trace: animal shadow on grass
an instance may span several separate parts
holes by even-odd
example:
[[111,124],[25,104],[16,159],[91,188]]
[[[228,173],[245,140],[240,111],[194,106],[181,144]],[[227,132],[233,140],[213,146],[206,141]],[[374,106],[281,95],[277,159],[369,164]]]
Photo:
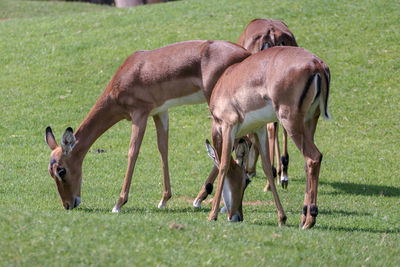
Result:
[[400,229],[378,229],[369,227],[361,228],[354,227],[336,226],[318,226],[317,225],[318,229],[330,231],[347,232],[358,232],[375,233],[379,233],[396,234],[400,233]]
[[[193,200],[192,198],[184,196],[185,197],[176,197],[175,202],[173,199],[171,204],[165,209],[160,209],[155,206],[154,207],[150,207],[124,206],[121,210],[120,214],[129,213],[169,213],[173,214],[186,213],[206,213],[211,211],[211,207],[204,206],[201,209],[193,208],[192,204]],[[103,214],[111,213],[111,208],[84,207],[79,207],[78,209],[83,212],[88,213],[105,213]]]
[[79,207],[75,209],[80,212],[89,213],[93,213],[104,214],[111,213],[112,208],[101,208],[93,207],[95,208],[89,207]]
[[[195,209],[192,207],[185,207],[179,208],[175,207],[163,209],[159,209],[156,207],[152,208],[132,207],[125,207],[121,210],[120,214],[137,213],[150,213],[148,212],[155,213],[188,213],[199,212],[203,213],[208,212],[212,209],[209,208]],[[81,211],[81,212],[90,213],[105,213],[103,214],[111,213],[111,209],[109,208],[95,208],[81,207],[77,209]]]
[[205,213],[210,211],[211,210],[210,208],[206,208],[196,209],[190,206],[189,207],[185,206],[187,207],[169,207],[165,209],[152,208],[150,209],[152,212],[159,213],[169,213],[173,214],[186,213]]
[[319,185],[328,185],[332,187],[338,191],[326,193],[331,195],[348,194],[356,195],[373,196],[396,197],[400,196],[400,188],[389,186],[376,185],[368,184],[362,184],[342,182],[331,182],[319,181]]
[[[363,184],[348,182],[329,182],[319,179],[319,185],[327,185],[333,187],[337,191],[322,193],[325,194],[331,195],[350,194],[354,195],[375,196],[396,197],[400,197],[400,187],[389,186],[368,184]],[[304,185],[306,179],[302,177],[295,177],[291,178],[290,182],[298,186]],[[265,179],[264,177],[261,178]]]
[[[101,208],[93,207],[95,208],[83,207],[78,207],[77,210],[81,212],[88,213],[107,214],[111,214],[112,212],[112,208]],[[137,214],[153,212],[153,209],[149,208],[149,209],[141,207],[124,207],[120,212],[120,214],[139,213]]]
[[[317,223],[310,231],[314,229],[318,231],[318,230],[332,232],[332,231],[345,233],[354,232],[376,233],[377,234],[400,234],[400,229],[380,229],[369,227],[359,227],[343,226],[337,225],[339,226],[331,226],[323,225],[319,224],[317,219]],[[262,220],[254,220],[252,221],[245,221],[245,223],[252,225],[261,226],[265,226],[278,227],[277,222],[273,220],[264,221]],[[281,228],[286,229],[284,228],[292,229],[299,229],[299,224],[297,224],[295,219],[295,223],[285,223],[287,224]]]

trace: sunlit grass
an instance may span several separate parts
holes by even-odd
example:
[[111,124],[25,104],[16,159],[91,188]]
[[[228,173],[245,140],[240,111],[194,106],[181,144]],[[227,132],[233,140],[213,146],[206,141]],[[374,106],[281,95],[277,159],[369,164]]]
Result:
[[[227,1],[182,1],[123,9],[77,3],[21,1],[0,1],[0,226],[0,265],[212,265],[368,265],[391,266],[399,263],[400,195],[398,160],[400,156],[400,128],[398,120],[400,97],[400,37],[398,15],[400,4],[392,1],[327,1]],[[288,216],[288,227],[279,228],[271,194],[261,192],[266,181],[259,167],[257,175],[246,192],[244,209],[245,222],[229,225],[222,214],[217,222],[206,222],[211,205],[207,201],[201,211],[194,211],[191,204],[212,166],[204,147],[204,140],[210,137],[209,113],[205,104],[171,109],[170,117],[169,161],[173,194],[167,210],[156,209],[162,193],[162,177],[154,124],[150,118],[136,167],[129,201],[118,216],[110,212],[119,194],[125,172],[130,134],[130,122],[122,121],[104,134],[92,147],[104,149],[105,153],[88,152],[83,166],[82,205],[74,211],[63,211],[54,183],[46,171],[50,152],[44,140],[45,127],[51,125],[58,141],[66,127],[71,126],[76,129],[124,59],[136,50],[152,49],[178,41],[196,39],[221,39],[235,41],[249,21],[259,17],[285,20],[299,43],[325,60],[331,69],[332,79],[329,107],[333,118],[330,122],[320,120],[316,135],[317,146],[324,155],[321,170],[318,203],[320,213],[315,227],[309,232],[298,229],[304,195],[305,182],[302,156],[290,141],[290,183],[287,191],[279,189],[281,199]]]

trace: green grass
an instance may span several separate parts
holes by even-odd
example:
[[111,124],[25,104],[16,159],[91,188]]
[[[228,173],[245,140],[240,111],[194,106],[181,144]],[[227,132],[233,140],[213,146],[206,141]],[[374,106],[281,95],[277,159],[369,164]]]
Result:
[[[400,261],[400,188],[399,184],[400,130],[399,121],[400,85],[400,37],[398,15],[400,3],[391,1],[260,1],[256,0],[182,1],[123,9],[77,3],[0,0],[0,265],[102,265],[224,265],[228,266],[281,265],[355,265],[398,266]],[[320,213],[315,227],[309,231],[298,230],[305,187],[302,157],[290,141],[290,183],[287,191],[279,189],[281,200],[288,217],[288,227],[279,228],[271,194],[262,193],[265,180],[259,167],[256,177],[246,192],[245,202],[263,201],[264,205],[244,205],[245,222],[237,224],[227,223],[224,215],[216,222],[206,222],[211,203],[206,203],[201,211],[193,211],[191,204],[213,164],[205,153],[204,140],[210,137],[210,121],[206,104],[175,108],[170,111],[170,167],[173,196],[166,211],[156,209],[162,190],[161,166],[155,139],[155,127],[150,119],[136,166],[130,198],[119,215],[110,212],[119,194],[125,172],[130,132],[129,122],[122,121],[103,135],[92,147],[105,149],[106,153],[88,153],[83,166],[82,204],[74,211],[63,211],[54,183],[46,171],[50,152],[44,140],[44,127],[51,125],[58,141],[67,125],[76,129],[124,59],[136,50],[153,49],[174,42],[193,39],[223,39],[235,42],[248,22],[257,17],[280,19],[286,22],[299,43],[325,60],[330,67],[332,75],[330,106],[332,122],[320,120],[316,135],[316,142],[324,157],[321,170],[318,200]],[[175,223],[184,226],[181,230],[169,227]]]
[[0,0],[0,20],[10,19],[31,18],[36,18],[46,16],[55,16],[53,17],[64,16],[70,14],[81,14],[87,12],[94,12],[106,9],[110,9],[110,6],[100,5],[93,5],[88,3],[66,2],[59,2],[48,0],[31,1],[23,0]]

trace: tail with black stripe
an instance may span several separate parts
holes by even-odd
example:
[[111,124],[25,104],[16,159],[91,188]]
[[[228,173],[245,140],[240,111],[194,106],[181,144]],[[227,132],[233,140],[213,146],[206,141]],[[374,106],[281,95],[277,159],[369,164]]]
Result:
[[328,103],[330,84],[330,75],[329,68],[326,67],[322,70],[324,70],[324,84],[321,89],[322,93],[320,100],[320,110],[323,115],[325,119],[330,120],[330,117],[331,119],[329,112]]

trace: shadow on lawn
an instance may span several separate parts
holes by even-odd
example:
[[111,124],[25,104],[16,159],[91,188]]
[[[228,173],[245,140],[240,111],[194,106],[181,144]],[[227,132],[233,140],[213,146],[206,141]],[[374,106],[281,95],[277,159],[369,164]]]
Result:
[[317,226],[319,225],[315,226],[319,229],[331,231],[348,232],[358,232],[377,233],[383,233],[396,234],[400,233],[400,229],[383,229],[367,228],[369,227],[363,228],[350,227],[340,226]]
[[[135,214],[152,213],[184,213],[203,212],[205,213],[210,212],[210,208],[195,209],[192,207],[183,207],[179,208],[175,207],[171,207],[166,209],[159,209],[156,207],[152,208],[134,207],[123,207],[121,210],[120,214],[132,214],[137,213]],[[88,213],[101,213],[105,214],[110,213],[111,215],[111,208],[96,208],[80,207],[76,209],[81,212]]]
[[[379,233],[396,234],[400,233],[400,229],[379,229],[367,227],[363,227],[359,228],[355,227],[337,226],[324,226],[318,225],[318,221],[317,219],[317,224],[311,229],[308,230],[304,230],[300,229],[298,224],[293,224],[289,223],[284,226],[283,228],[298,229],[301,231],[309,231],[318,230],[327,231],[332,232],[330,231],[345,232],[356,232],[375,233]],[[260,221],[257,221],[253,222],[246,222],[246,223],[251,225],[266,226],[278,227],[278,223]]]
[[[319,181],[319,185],[327,185],[332,187],[338,191],[322,193],[324,194],[331,195],[349,194],[356,195],[373,196],[396,197],[400,197],[400,187],[389,186],[369,184],[363,184],[348,182],[330,182],[324,181],[320,179]],[[295,177],[290,179],[289,183],[301,184],[305,185],[306,179],[304,178]]]
[[[206,214],[210,213],[210,208],[194,209],[191,207],[187,207],[177,208],[175,207],[167,209],[149,208],[150,209],[139,207],[127,207],[122,209],[121,214],[133,214],[154,213],[172,213],[170,214],[179,213],[189,213],[198,212]],[[400,233],[400,229],[379,229],[367,227],[363,227],[359,228],[355,227],[337,226],[324,226],[318,225],[318,219],[317,224],[313,229],[327,231],[350,232],[382,233],[392,233],[396,234]],[[368,213],[352,212],[341,210],[335,210],[333,211],[321,211],[320,213],[324,215],[328,215],[337,213],[346,216],[354,215],[357,216],[372,216]],[[96,213],[111,214],[111,210],[106,208],[94,208],[80,207],[77,211],[88,213]],[[249,221],[245,219],[245,223],[251,225],[265,226],[269,226],[278,227],[277,222],[265,221],[261,220]],[[289,223],[284,226],[292,229],[299,228],[297,223]],[[225,214],[219,214],[221,218],[219,218],[221,221],[223,215],[224,219]],[[264,212],[269,212],[267,211],[261,211]],[[272,210],[271,212],[275,214]],[[300,214],[298,217],[300,218]]]
[[400,188],[389,186],[366,184],[349,183],[343,182],[326,182],[320,180],[319,183],[321,185],[328,185],[334,188],[339,191],[325,193],[330,195],[347,194],[359,195],[370,196],[379,196],[392,197],[396,197],[400,196]]
[[107,213],[111,213],[112,208],[95,208],[83,207],[79,207],[75,209],[78,210],[76,211],[87,213],[103,213],[103,214]]

